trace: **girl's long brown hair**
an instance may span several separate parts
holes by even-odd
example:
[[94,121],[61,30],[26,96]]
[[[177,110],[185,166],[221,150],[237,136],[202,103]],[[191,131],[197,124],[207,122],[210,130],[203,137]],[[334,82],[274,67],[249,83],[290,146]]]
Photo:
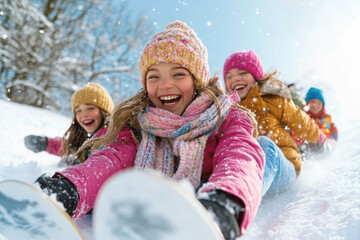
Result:
[[[152,104],[145,89],[141,89],[135,96],[119,104],[115,109],[113,113],[110,118],[109,125],[106,134],[101,137],[91,139],[84,144],[78,151],[78,153],[88,146],[92,146],[90,151],[94,151],[97,149],[110,143],[115,142],[120,131],[128,124],[135,128],[139,127],[137,116],[140,111],[146,107],[152,105]],[[224,95],[224,91],[217,85],[216,81],[216,77],[212,78],[208,86],[204,86],[198,81],[193,77],[194,86],[198,95],[203,92],[209,96],[214,102],[217,106],[219,114],[218,119],[219,124],[222,117],[220,115],[221,111],[218,100],[217,96]]]

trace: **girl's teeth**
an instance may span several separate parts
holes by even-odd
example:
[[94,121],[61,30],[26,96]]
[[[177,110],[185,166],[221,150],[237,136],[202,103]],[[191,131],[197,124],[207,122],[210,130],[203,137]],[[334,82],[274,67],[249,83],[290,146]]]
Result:
[[162,104],[167,105],[172,105],[176,103],[180,100],[181,96],[179,95],[175,95],[177,96],[164,96],[160,97],[160,99],[162,102]]
[[168,100],[172,100],[177,98],[180,96],[164,96],[166,97],[161,97],[161,100],[166,100],[164,101]]
[[84,121],[84,124],[89,124],[93,122],[93,120],[88,120],[90,121]]

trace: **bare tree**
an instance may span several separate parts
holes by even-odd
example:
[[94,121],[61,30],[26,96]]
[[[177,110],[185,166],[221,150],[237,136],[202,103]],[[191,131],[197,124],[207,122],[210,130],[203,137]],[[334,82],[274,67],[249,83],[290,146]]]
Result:
[[136,81],[138,77],[135,73],[140,50],[153,32],[152,28],[144,16],[134,16],[124,1],[117,5],[113,5],[109,2],[97,0],[40,0],[36,1],[24,0],[0,0],[0,81],[4,97],[16,102],[43,108],[58,109],[64,109],[69,106],[69,99],[74,90],[79,86],[89,81],[95,81],[107,86],[111,86],[111,95],[119,100],[129,91],[121,91],[123,82]]

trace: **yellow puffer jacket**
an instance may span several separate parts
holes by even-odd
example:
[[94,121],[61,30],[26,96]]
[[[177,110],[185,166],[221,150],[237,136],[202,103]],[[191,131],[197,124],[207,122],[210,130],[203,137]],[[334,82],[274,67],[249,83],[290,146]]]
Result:
[[294,104],[292,100],[278,95],[274,95],[274,91],[269,94],[263,91],[264,90],[259,91],[259,85],[255,84],[246,97],[247,98],[241,100],[240,105],[241,105],[247,108],[255,114],[258,125],[259,134],[271,138],[281,149],[288,160],[292,162],[298,174],[300,173],[302,161],[296,144],[295,142],[289,133],[290,130],[296,135],[309,142],[314,143],[320,138],[320,132],[318,127],[314,121],[304,112],[299,107]]

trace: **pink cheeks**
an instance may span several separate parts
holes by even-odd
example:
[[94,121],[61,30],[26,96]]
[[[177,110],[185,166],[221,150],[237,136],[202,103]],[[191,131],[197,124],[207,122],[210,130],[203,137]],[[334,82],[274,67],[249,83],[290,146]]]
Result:
[[255,80],[251,73],[248,72],[242,69],[236,68],[232,68],[234,69],[230,69],[226,75],[226,79],[225,83],[227,92],[230,93],[236,91],[238,95],[241,99],[244,99],[247,95],[248,93],[251,89],[255,82]]
[[190,72],[179,64],[175,63],[158,63],[151,65],[146,75],[146,84],[148,95],[151,101],[155,106],[166,110],[178,115],[180,115],[184,112],[187,107],[193,100],[195,91],[195,87],[193,82],[193,78]]
[[89,104],[79,104],[75,109],[75,116],[76,120],[83,129],[88,133],[93,133],[95,132],[101,127],[102,119],[101,113],[99,108],[93,105]]

